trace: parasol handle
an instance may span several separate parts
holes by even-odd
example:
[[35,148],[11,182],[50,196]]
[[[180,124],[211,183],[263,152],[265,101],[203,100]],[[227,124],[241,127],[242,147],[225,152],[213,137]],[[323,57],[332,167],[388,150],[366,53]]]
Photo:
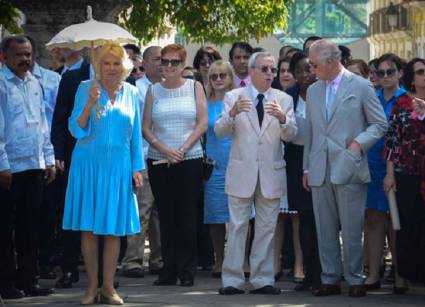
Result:
[[88,21],[93,19],[92,12],[92,7],[89,5],[88,4],[86,9],[87,15],[87,19]]

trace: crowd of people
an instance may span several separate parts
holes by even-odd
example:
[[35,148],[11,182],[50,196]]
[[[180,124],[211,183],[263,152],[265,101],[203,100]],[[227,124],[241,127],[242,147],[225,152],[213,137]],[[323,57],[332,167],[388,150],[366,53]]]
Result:
[[[316,296],[340,295],[342,279],[347,283],[349,297],[363,297],[369,290],[380,289],[388,244],[391,255],[395,294],[405,294],[411,283],[425,283],[425,109],[425,59],[417,58],[407,61],[389,52],[367,63],[360,59],[353,59],[348,48],[315,36],[308,38],[301,49],[283,45],[277,62],[269,51],[241,42],[234,42],[227,59],[212,46],[202,46],[196,54],[192,66],[187,66],[187,51],[179,44],[147,47],[142,53],[137,46],[106,43],[87,61],[82,52],[60,47],[51,54],[55,66],[48,70],[36,63],[35,44],[32,38],[21,35],[5,37],[1,43],[0,96],[0,234],[0,295],[6,299],[52,294],[54,290],[40,286],[39,279],[56,279],[55,288],[69,288],[79,281],[79,260],[83,257],[88,283],[80,304],[90,305],[98,302],[115,305],[125,304],[117,291],[119,284],[114,278],[120,262],[120,274],[132,278],[144,278],[145,241],[149,239],[148,274],[158,274],[155,286],[194,286],[197,269],[212,270],[212,278],[221,279],[220,295],[245,294],[247,280],[251,285],[249,293],[275,295],[282,291],[275,283],[282,278],[285,261],[292,268],[295,291],[309,291]],[[394,192],[398,210],[390,209],[387,196]],[[401,228],[394,230],[391,220],[399,218]],[[55,266],[60,266],[61,275],[56,277]]]

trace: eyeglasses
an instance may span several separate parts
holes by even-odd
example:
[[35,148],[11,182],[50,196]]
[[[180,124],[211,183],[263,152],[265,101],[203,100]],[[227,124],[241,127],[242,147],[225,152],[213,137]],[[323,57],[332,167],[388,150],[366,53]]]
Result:
[[209,59],[202,59],[199,63],[200,66],[204,66],[211,65],[213,62],[213,60]]
[[394,76],[394,75],[396,71],[397,70],[392,68],[390,69],[385,70],[383,69],[379,69],[376,71],[376,75],[380,78],[384,78],[386,76],[390,77]]
[[161,66],[170,66],[170,65],[174,67],[178,66],[181,62],[182,64],[182,60],[176,59],[161,59]]
[[227,78],[228,74],[226,73],[221,73],[217,74],[212,74],[210,75],[210,79],[213,81],[217,81],[219,77],[221,80],[225,80],[223,79]]
[[137,71],[142,72],[144,71],[144,68],[142,67],[134,67],[131,72],[133,74],[139,72]]
[[264,73],[268,73],[269,71],[273,74],[276,74],[277,73],[277,69],[274,67],[264,66],[260,66],[262,67],[254,67],[256,68],[260,70],[260,71]]
[[423,69],[419,69],[415,71],[414,72],[415,75],[421,76],[425,75],[425,69],[421,68]]

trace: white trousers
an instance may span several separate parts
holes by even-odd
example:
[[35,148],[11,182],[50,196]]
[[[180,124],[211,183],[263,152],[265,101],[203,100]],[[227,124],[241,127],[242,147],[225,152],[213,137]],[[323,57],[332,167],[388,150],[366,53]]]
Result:
[[228,230],[228,237],[222,271],[222,281],[223,287],[231,286],[240,289],[244,289],[245,280],[243,268],[249,219],[251,216],[252,203],[255,203],[256,216],[255,217],[255,233],[250,256],[250,282],[255,289],[268,285],[274,285],[274,247],[275,231],[280,204],[279,199],[268,199],[263,196],[261,192],[259,180],[254,195],[248,198],[240,198],[229,196],[229,208],[230,218]]

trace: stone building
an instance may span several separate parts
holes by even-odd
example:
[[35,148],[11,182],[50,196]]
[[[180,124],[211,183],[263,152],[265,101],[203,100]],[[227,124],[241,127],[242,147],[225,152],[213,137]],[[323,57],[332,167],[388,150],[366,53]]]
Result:
[[387,0],[370,0],[370,22],[368,40],[370,44],[370,54],[371,58],[378,57],[384,53],[388,52],[392,52],[405,59],[410,59],[416,56],[425,57],[425,0],[415,1],[397,0],[393,1]]

